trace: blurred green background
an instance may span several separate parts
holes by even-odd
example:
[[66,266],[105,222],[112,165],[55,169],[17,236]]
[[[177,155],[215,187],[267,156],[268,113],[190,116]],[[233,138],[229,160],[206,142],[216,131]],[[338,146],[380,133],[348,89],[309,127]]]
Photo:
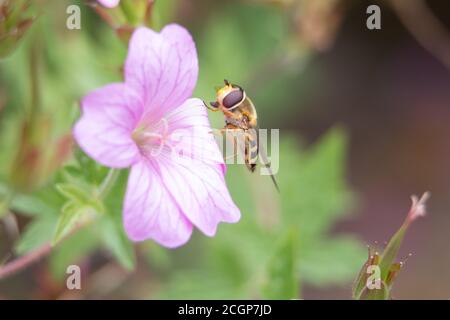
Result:
[[[432,194],[430,215],[415,224],[407,236],[400,258],[412,253],[395,286],[394,298],[447,299],[450,294],[449,210],[450,206],[450,146],[447,138],[450,133],[450,72],[445,66],[449,51],[438,57],[409,26],[400,1],[374,1],[382,7],[382,30],[370,31],[365,27],[367,1],[321,0],[242,0],[222,1],[200,0],[158,0],[154,5],[150,24],[157,30],[169,22],[177,22],[188,28],[196,41],[200,64],[199,81],[194,95],[210,102],[214,97],[214,88],[226,78],[244,87],[256,105],[261,128],[280,128],[280,168],[278,176],[281,194],[276,194],[269,178],[249,174],[240,166],[228,166],[227,184],[242,214],[239,224],[221,224],[215,238],[208,238],[196,231],[188,245],[175,250],[167,250],[151,242],[132,244],[125,237],[121,223],[121,201],[128,172],[122,171],[114,187],[104,200],[96,192],[108,172],[77,150],[70,136],[71,127],[79,115],[79,99],[91,90],[110,82],[121,80],[121,67],[126,55],[126,42],[83,1],[42,0],[35,3],[26,14],[38,16],[14,52],[0,62],[0,266],[19,256],[30,253],[56,238],[57,242],[50,254],[28,268],[0,281],[0,298],[51,299],[131,298],[135,299],[184,298],[350,299],[353,280],[366,259],[366,245],[384,244],[403,221],[409,207],[409,195],[430,190]],[[72,264],[82,266],[82,291],[66,290],[66,267]],[[440,1],[427,1],[432,17],[450,27],[450,4]],[[71,3],[81,7],[81,30],[68,30],[66,8]],[[61,238],[76,221],[94,214],[96,219],[65,240]],[[213,127],[220,127],[224,121],[221,115],[209,114]],[[61,217],[77,217],[61,225]],[[417,21],[418,31],[427,29]]]

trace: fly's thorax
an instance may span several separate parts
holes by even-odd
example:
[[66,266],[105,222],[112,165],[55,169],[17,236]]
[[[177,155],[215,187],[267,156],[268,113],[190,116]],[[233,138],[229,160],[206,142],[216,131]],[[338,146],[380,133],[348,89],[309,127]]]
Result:
[[257,126],[257,114],[254,105],[250,99],[250,98],[246,97],[245,99],[240,105],[237,109],[237,110],[241,115],[243,119],[244,122],[246,122],[249,128],[256,128]]

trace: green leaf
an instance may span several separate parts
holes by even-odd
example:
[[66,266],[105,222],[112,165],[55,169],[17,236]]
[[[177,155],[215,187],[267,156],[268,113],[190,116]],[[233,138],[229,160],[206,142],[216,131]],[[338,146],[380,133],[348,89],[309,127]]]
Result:
[[283,217],[282,222],[283,226],[282,230],[288,226],[298,228],[299,240],[299,265],[301,277],[305,281],[316,286],[335,285],[343,285],[356,275],[365,256],[365,250],[356,238],[329,236],[328,231],[337,220],[350,214],[353,203],[353,196],[345,182],[346,148],[346,136],[342,129],[336,128],[326,133],[318,142],[303,153],[298,152],[299,144],[295,140],[289,139],[284,140],[281,146],[281,168],[279,176],[282,210]]
[[114,255],[117,260],[124,268],[128,270],[132,270],[135,268],[136,260],[133,244],[126,236],[121,225],[117,225],[114,220],[106,216],[101,222],[102,239],[104,244],[110,251]]
[[295,232],[290,232],[286,238],[283,241],[275,253],[268,265],[267,275],[267,279],[262,291],[263,297],[269,299],[293,299],[298,298],[299,284],[297,263],[296,240]]
[[155,1],[153,5],[152,26],[154,28],[157,30],[161,29],[165,25],[173,21],[174,19],[174,14],[176,13],[176,9],[180,0],[167,0],[163,1]]
[[[109,170],[108,168],[102,166],[97,163],[92,159],[85,154],[81,149],[76,149],[74,153],[79,167],[82,173],[81,177],[83,178],[83,181],[88,183],[92,185],[100,185],[103,180],[107,174]],[[75,176],[78,177],[80,176]]]
[[70,237],[59,243],[52,251],[50,258],[50,265],[52,273],[60,282],[66,275],[66,270],[69,265],[81,263],[83,259],[88,259],[88,255],[96,249],[99,245],[98,236],[93,232],[92,228],[96,226],[92,226],[80,230]]
[[389,291],[383,281],[381,281],[381,288],[379,289],[370,289],[366,286],[363,290],[361,294],[358,298],[360,300],[387,300],[389,297]]
[[78,166],[74,165],[67,165],[61,170],[64,172],[69,176],[76,178],[82,175],[83,172]]
[[175,272],[167,284],[166,290],[156,293],[156,296],[152,296],[149,298],[166,299],[186,299],[187,296],[190,299],[244,299],[246,296],[246,292],[242,290],[239,290],[219,273],[214,270],[209,270],[198,269],[194,270],[189,270],[182,272]]
[[381,270],[381,279],[386,282],[391,267],[394,263],[406,232],[408,227],[408,226],[405,222],[392,237],[386,246],[380,258],[379,266]]
[[53,185],[48,185],[30,194],[15,194],[12,200],[10,208],[17,213],[24,215],[33,216],[37,216],[49,214],[54,215],[58,215],[62,206],[63,206],[66,201],[64,197],[55,189]]
[[101,226],[101,237],[104,245],[124,268],[128,270],[133,270],[136,264],[136,260],[133,243],[128,239],[124,232],[122,222],[122,205],[128,174],[127,170],[121,170],[118,174],[117,179],[114,179],[114,183],[111,187],[104,201],[104,205],[106,213],[100,222]]
[[171,266],[171,258],[169,252],[165,249],[155,242],[149,241],[144,242],[140,248],[144,255],[144,257],[149,265],[150,265],[152,269],[156,270],[158,272],[170,271]]
[[295,140],[285,140],[281,147],[281,159],[282,167],[279,174],[281,193],[282,212],[285,217],[284,222],[289,225],[293,224],[299,226],[303,243],[319,237],[325,232],[340,218],[349,214],[352,206],[353,197],[345,182],[346,148],[346,137],[342,129],[336,128],[327,133],[312,147],[305,153],[296,152],[299,146]]
[[86,190],[81,187],[71,183],[60,183],[56,185],[57,190],[63,195],[67,198],[74,201],[79,203],[86,204],[90,203],[92,197],[91,196]]
[[95,188],[86,189],[86,187],[82,186],[72,183],[60,183],[56,185],[57,190],[63,195],[71,202],[79,207],[90,207],[98,213],[103,213],[104,209],[102,202],[95,196],[93,189]]
[[357,239],[347,236],[338,236],[331,239],[325,239],[308,247],[304,248],[304,252],[300,253],[299,259],[300,273],[304,279],[308,279],[308,283],[312,284],[318,287],[322,287],[332,285],[344,285],[348,283],[349,279],[354,278],[358,272],[362,263],[364,263],[364,259],[367,251]]
[[48,205],[43,201],[35,196],[29,195],[15,195],[12,201],[11,209],[21,214],[33,216],[43,214],[49,213],[51,214],[56,213],[54,208]]
[[18,255],[22,255],[27,253],[45,244],[50,242],[57,222],[56,216],[47,214],[34,219],[34,220],[27,225],[21,237],[15,245],[15,250]]
[[64,199],[55,188],[49,185],[44,187],[37,191],[30,194],[17,194],[13,197],[10,208],[16,213],[33,217],[33,220],[27,224],[21,237],[15,245],[15,249],[18,254],[24,254],[33,250],[46,243],[50,243],[56,227],[61,206],[63,205]]
[[83,216],[90,207],[85,207],[81,206],[77,203],[73,202],[69,202],[64,205],[61,211],[61,215],[60,215],[52,241],[53,246],[66,236],[77,224],[82,222]]

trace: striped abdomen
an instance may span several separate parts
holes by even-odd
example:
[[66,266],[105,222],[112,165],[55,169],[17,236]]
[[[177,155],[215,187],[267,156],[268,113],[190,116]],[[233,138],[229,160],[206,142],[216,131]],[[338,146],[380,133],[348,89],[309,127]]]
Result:
[[245,142],[244,149],[245,163],[248,169],[252,172],[255,170],[258,156],[258,140],[257,135],[255,130],[249,130],[245,132]]

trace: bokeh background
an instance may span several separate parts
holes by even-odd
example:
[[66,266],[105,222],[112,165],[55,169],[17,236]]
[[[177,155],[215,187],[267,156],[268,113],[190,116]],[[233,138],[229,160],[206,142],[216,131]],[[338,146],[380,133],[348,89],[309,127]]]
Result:
[[[261,128],[280,128],[280,168],[278,176],[282,195],[277,195],[269,178],[248,174],[243,167],[229,166],[227,179],[230,190],[243,215],[238,225],[220,225],[216,238],[208,238],[196,231],[189,244],[176,250],[167,250],[151,242],[132,244],[125,238],[120,221],[121,203],[127,172],[123,171],[109,195],[102,202],[94,195],[108,172],[81,153],[71,139],[70,130],[79,115],[78,100],[93,88],[121,79],[121,66],[126,55],[126,27],[117,33],[84,1],[35,1],[23,17],[37,17],[19,43],[0,63],[0,267],[20,257],[42,250],[60,232],[64,203],[76,203],[71,223],[63,226],[65,233],[87,215],[95,215],[95,219],[58,243],[35,263],[0,281],[0,298],[52,299],[249,298],[351,299],[352,283],[366,258],[366,246],[382,246],[400,226],[410,207],[410,195],[431,191],[428,214],[409,229],[399,256],[400,261],[412,253],[398,277],[393,292],[394,299],[448,299],[450,295],[450,169],[450,3],[445,1],[393,0],[389,1],[337,0],[158,0],[154,5],[149,23],[155,29],[174,21],[187,27],[196,41],[200,65],[199,81],[194,95],[208,101],[214,98],[214,88],[226,78],[243,86],[256,104]],[[66,290],[66,268],[73,263],[82,267],[82,291]],[[371,3],[381,6],[382,30],[366,29],[366,9]],[[68,30],[66,8],[71,4],[80,5],[82,19],[81,30]],[[108,11],[121,26],[126,22],[119,9]],[[3,25],[0,48],[7,46],[8,28]],[[210,114],[213,125],[219,128],[224,120],[220,115]],[[99,201],[104,210],[97,210]]]

